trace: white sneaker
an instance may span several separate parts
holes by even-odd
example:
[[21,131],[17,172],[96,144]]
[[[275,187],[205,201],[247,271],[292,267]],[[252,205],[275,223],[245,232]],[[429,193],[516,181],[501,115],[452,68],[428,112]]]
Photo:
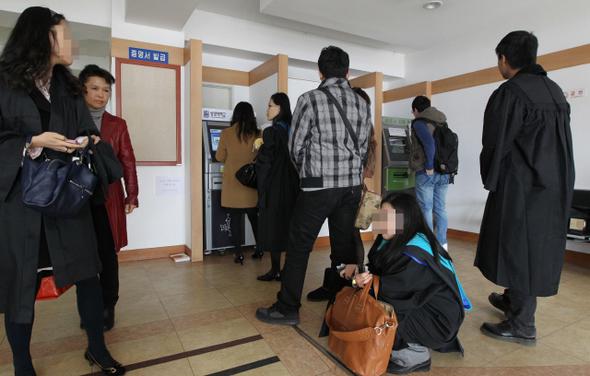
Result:
[[446,243],[441,246],[445,249],[445,251],[449,252],[448,251],[448,244]]

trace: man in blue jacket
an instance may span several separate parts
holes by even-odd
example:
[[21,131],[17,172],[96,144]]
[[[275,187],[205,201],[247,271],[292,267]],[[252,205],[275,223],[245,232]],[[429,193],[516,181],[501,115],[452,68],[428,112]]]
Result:
[[444,175],[434,170],[435,142],[433,136],[436,124],[446,123],[446,116],[441,112],[431,105],[430,99],[425,96],[417,96],[412,103],[412,113],[416,119],[412,123],[411,137],[412,141],[410,153],[409,168],[410,173],[415,172],[416,195],[420,206],[430,228],[434,233],[433,212],[436,219],[436,238],[443,247],[448,251],[446,234],[448,225],[446,209],[446,196],[451,175]]

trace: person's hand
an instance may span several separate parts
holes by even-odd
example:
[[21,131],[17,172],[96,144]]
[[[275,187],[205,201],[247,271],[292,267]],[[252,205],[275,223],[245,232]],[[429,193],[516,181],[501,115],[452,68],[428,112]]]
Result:
[[[91,135],[93,142],[96,145],[99,141],[100,143],[101,139],[100,137],[95,135]],[[86,147],[88,143],[88,138],[85,138],[81,143],[82,148]]]
[[356,272],[358,272],[358,266],[355,264],[349,264],[340,272],[340,276],[345,279],[347,280],[351,280]]
[[132,213],[133,211],[137,206],[135,205],[130,204],[126,204],[125,207],[125,212],[127,215]]
[[361,273],[356,275],[353,279],[353,285],[356,283],[357,286],[361,288],[373,279],[371,278],[373,277],[371,273],[367,271],[368,272]]
[[426,169],[428,170],[425,170],[427,175],[433,175],[434,173],[434,169],[429,169],[431,170]]
[[78,149],[82,148],[82,145],[79,144],[72,140],[67,141],[66,137],[60,134],[53,132],[44,132],[39,135],[32,137],[30,145],[30,148],[35,148],[39,147],[48,148],[56,151],[61,152],[71,153]]
[[370,178],[374,177],[373,176],[373,171],[368,170],[364,169],[363,170],[363,179]]
[[257,150],[261,147],[263,143],[263,139],[262,138],[258,138],[254,141],[253,146],[253,152]]

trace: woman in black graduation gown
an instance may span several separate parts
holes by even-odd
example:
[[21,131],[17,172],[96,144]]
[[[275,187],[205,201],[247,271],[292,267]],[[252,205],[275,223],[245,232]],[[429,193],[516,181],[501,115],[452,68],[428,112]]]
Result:
[[[84,204],[76,218],[64,219],[48,217],[25,206],[22,200],[21,183],[22,158],[43,158],[58,159],[68,162],[72,161],[72,153],[86,144],[89,139],[81,137],[91,132],[96,146],[92,149],[107,157],[115,157],[112,148],[101,141],[84,100],[82,87],[66,66],[72,63],[72,43],[69,29],[64,17],[47,8],[30,7],[21,14],[0,56],[0,245],[0,312],[4,314],[6,334],[12,351],[15,375],[24,376],[36,375],[29,350],[34,316],[34,305],[41,278],[37,270],[52,266],[57,288],[76,283],[78,310],[86,325],[88,347],[84,354],[85,358],[98,366],[108,375],[124,375],[126,369],[113,359],[105,345],[103,332],[101,288],[97,276],[101,268],[98,256],[89,203]],[[103,186],[108,187],[105,169],[96,168]],[[76,139],[80,144],[65,141]],[[103,165],[95,158],[95,165]]]
[[369,272],[356,275],[352,281],[361,287],[371,279],[372,273],[380,276],[379,300],[385,301],[394,307],[399,324],[387,372],[394,374],[404,374],[412,372],[427,372],[430,368],[430,359],[429,348],[441,352],[464,352],[457,335],[464,318],[464,309],[471,309],[471,305],[465,296],[454,272],[450,257],[438,242],[429,227],[414,196],[394,193],[384,198],[381,205],[382,211],[380,218],[387,216],[388,220],[373,221],[373,229],[379,234],[369,253]]
[[273,123],[263,131],[263,143],[259,151],[256,166],[258,187],[259,229],[257,248],[258,256],[262,257],[262,252],[271,252],[271,271],[256,278],[262,281],[280,280],[280,266],[281,252],[286,250],[290,220],[299,190],[299,176],[290,159],[288,147],[288,140],[292,115],[288,95],[279,92],[272,95],[268,103],[267,118]]

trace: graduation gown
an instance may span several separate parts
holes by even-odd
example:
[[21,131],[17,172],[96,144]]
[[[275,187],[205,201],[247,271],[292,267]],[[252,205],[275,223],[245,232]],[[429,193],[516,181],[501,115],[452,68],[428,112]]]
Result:
[[299,177],[290,158],[288,148],[288,133],[283,122],[265,128],[263,135],[263,144],[259,151],[256,164],[258,191],[259,223],[259,230],[257,248],[263,251],[284,251],[287,247],[289,225],[299,190]]
[[[0,310],[10,321],[18,323],[29,323],[33,320],[38,263],[42,237],[45,237],[57,286],[62,287],[97,275],[101,270],[89,202],[83,206],[76,218],[62,219],[48,217],[25,206],[22,200],[21,179],[21,161],[27,135],[37,135],[42,133],[42,122],[38,107],[27,93],[14,90],[7,83],[7,72],[1,72],[0,78],[0,245]],[[48,130],[64,135],[71,140],[88,133],[99,134],[82,96],[74,97],[66,91],[58,75],[54,74],[50,86],[51,102],[45,104],[51,113]],[[44,148],[44,154],[51,159],[71,160],[72,155]],[[106,157],[114,157],[113,149],[107,144],[101,142],[92,149]],[[102,186],[108,187],[107,174],[99,160],[94,160]]]
[[492,95],[485,110],[482,140],[483,148],[480,157],[481,176],[485,188],[489,193],[482,221],[475,263],[486,278],[497,284],[531,296],[549,296],[557,294],[564,257],[569,214],[574,184],[574,168],[570,119],[570,108],[560,87],[549,79],[541,66],[534,65],[522,69],[511,79],[501,85]]
[[[434,350],[441,352],[464,352],[457,335],[465,316],[463,299],[455,276],[453,272],[436,261],[432,255],[422,248],[431,248],[428,242],[418,234],[414,239],[420,242],[410,242],[402,251],[398,259],[383,269],[380,276],[379,299],[393,306],[398,320],[394,349],[404,348],[407,343],[417,343]],[[372,251],[383,241],[380,235],[375,242]],[[369,268],[374,269],[370,262]]]

